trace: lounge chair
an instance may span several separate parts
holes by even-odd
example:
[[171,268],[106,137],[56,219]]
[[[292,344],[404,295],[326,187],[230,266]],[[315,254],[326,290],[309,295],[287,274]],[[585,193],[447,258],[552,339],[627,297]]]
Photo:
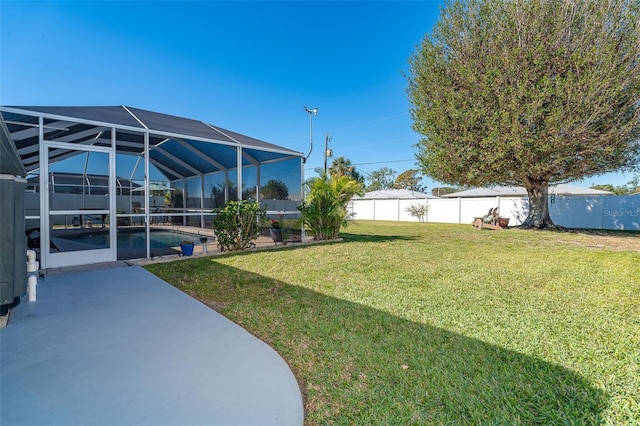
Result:
[[507,225],[508,227],[509,218],[501,218],[498,213],[498,207],[494,208],[491,208],[488,213],[484,216],[480,217],[475,217],[472,223],[473,227],[479,230],[484,229],[482,228],[497,230],[503,230]]

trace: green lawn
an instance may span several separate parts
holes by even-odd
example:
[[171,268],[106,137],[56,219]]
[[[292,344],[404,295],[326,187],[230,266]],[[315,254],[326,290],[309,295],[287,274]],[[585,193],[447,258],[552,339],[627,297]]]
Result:
[[469,225],[456,225],[358,221],[343,232],[343,242],[204,258],[147,266],[152,272],[209,305],[273,346],[291,366],[304,392],[306,424],[640,424],[640,234],[601,236],[566,233],[512,230],[502,231],[476,231]]

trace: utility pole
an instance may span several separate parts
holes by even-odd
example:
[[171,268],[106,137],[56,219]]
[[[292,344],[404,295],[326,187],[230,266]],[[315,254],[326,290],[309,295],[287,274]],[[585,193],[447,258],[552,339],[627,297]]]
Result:
[[324,171],[325,177],[327,174],[327,163],[328,157],[332,157],[332,152],[328,147],[328,143],[333,139],[329,136],[328,132],[325,136],[325,140],[324,161]]

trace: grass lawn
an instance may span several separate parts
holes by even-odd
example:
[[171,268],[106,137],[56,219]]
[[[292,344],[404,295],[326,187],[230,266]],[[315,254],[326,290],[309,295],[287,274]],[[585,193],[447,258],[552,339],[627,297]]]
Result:
[[534,231],[476,231],[469,225],[428,224],[360,221],[344,230],[342,242],[211,257],[147,266],[150,271],[225,315],[274,347],[289,364],[299,380],[304,395],[307,424],[640,424],[640,234],[606,236]]

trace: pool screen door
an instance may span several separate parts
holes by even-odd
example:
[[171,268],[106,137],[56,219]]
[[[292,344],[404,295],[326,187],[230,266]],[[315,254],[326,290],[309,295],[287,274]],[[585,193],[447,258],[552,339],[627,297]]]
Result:
[[45,157],[42,163],[41,186],[46,189],[41,193],[42,211],[48,213],[41,216],[41,235],[40,251],[43,267],[48,268],[112,261],[116,260],[116,227],[111,225],[111,218],[115,218],[115,199],[114,195],[115,179],[111,177],[115,170],[114,163],[115,156],[110,147],[90,146],[57,142],[45,141],[43,145]]

